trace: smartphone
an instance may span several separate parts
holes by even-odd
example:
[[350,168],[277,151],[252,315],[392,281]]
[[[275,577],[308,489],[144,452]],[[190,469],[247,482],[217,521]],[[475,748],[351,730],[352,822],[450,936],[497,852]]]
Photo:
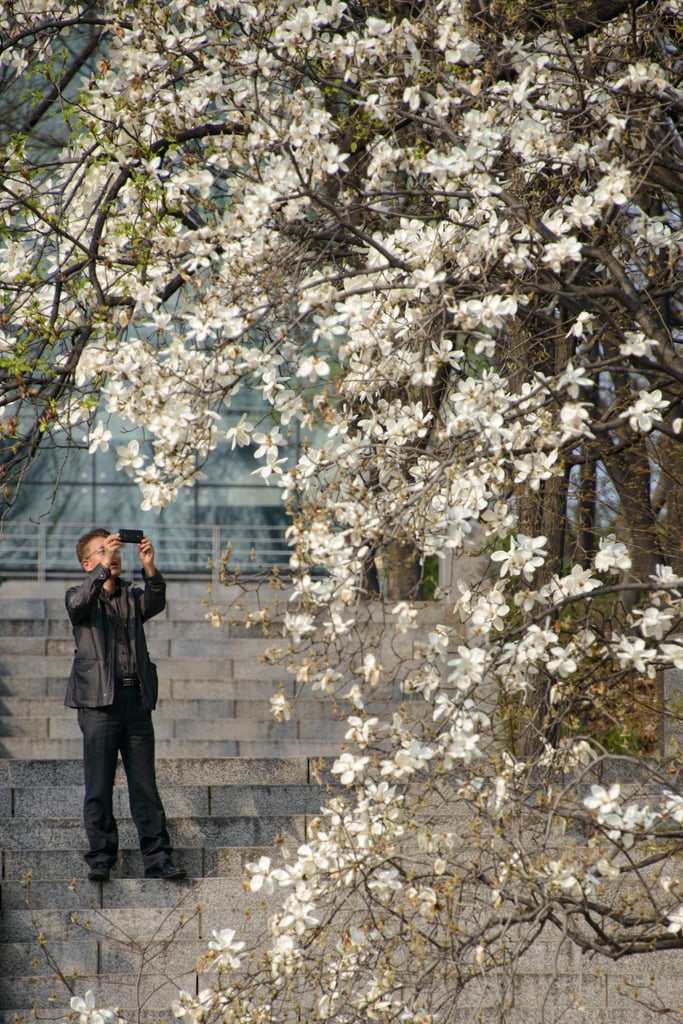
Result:
[[144,531],[140,530],[135,530],[119,529],[118,531],[121,542],[126,543],[139,544],[143,539]]

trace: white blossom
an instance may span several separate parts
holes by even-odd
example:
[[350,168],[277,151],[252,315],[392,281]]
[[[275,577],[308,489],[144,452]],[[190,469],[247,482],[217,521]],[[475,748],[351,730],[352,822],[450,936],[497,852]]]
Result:
[[92,990],[87,990],[84,998],[76,996],[72,996],[70,1002],[71,1010],[75,1013],[79,1015],[80,1024],[110,1024],[118,1019],[116,1012],[110,1009],[97,1007],[95,1000],[95,996]]
[[683,905],[681,905],[667,915],[667,922],[666,931],[670,933],[677,934],[683,930]]
[[109,443],[112,439],[112,433],[102,423],[98,423],[92,431],[89,438],[89,451],[92,453],[98,450],[105,452],[109,450]]
[[600,785],[591,785],[591,795],[586,797],[583,802],[587,809],[595,812],[595,816],[599,823],[612,825],[621,821],[619,798],[621,794],[621,787],[619,783],[615,783],[607,789]]
[[144,464],[144,459],[140,451],[139,443],[136,439],[132,439],[126,446],[117,446],[116,450],[118,458],[116,464],[116,470],[123,468],[130,475],[134,474],[135,470],[140,469]]
[[278,693],[271,696],[270,701],[271,712],[278,721],[289,721],[291,717],[292,707],[291,700],[283,693]]
[[662,420],[661,411],[669,406],[669,401],[662,398],[661,390],[657,389],[651,392],[640,390],[638,400],[631,404],[625,412],[628,417],[631,428],[635,431],[646,433],[652,430],[654,426]]
[[600,539],[599,548],[594,560],[595,569],[600,572],[627,571],[631,568],[631,559],[625,544],[617,540],[615,534],[611,534],[606,537]]
[[357,757],[348,752],[340,755],[333,764],[331,769],[332,773],[339,776],[339,780],[342,785],[351,785],[363,776],[370,759],[366,756]]
[[213,955],[213,966],[219,969],[235,968],[239,967],[241,962],[239,954],[245,947],[245,942],[240,940],[235,941],[235,929],[224,928],[220,930],[212,930],[212,938],[208,944],[208,948]]
[[502,578],[508,573],[514,576],[520,575],[529,581],[531,581],[537,568],[543,565],[547,552],[546,548],[547,538],[543,536],[533,538],[520,534],[516,537],[511,537],[508,549],[493,552],[491,556],[492,560],[501,562],[500,574]]
[[367,883],[369,888],[380,902],[385,904],[389,902],[393,894],[402,888],[402,884],[397,868],[391,868],[378,871]]
[[625,341],[620,344],[620,351],[623,356],[640,356],[649,358],[653,358],[654,350],[660,345],[656,339],[648,338],[640,331],[626,331],[624,334]]

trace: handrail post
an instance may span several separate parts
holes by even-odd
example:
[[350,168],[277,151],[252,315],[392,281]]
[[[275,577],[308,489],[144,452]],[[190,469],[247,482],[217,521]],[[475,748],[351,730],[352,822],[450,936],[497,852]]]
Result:
[[220,561],[221,555],[220,528],[217,524],[212,527],[212,587],[217,586],[220,581]]
[[38,532],[36,548],[37,550],[37,571],[36,575],[37,581],[42,582],[46,581],[47,553],[47,531],[46,524],[42,522],[38,524]]

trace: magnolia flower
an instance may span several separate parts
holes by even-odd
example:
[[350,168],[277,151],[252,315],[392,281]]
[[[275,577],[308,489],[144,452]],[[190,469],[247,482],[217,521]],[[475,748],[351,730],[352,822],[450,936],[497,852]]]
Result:
[[367,652],[364,657],[362,666],[354,670],[362,673],[366,682],[372,687],[377,686],[380,676],[382,670],[382,666],[379,662],[375,654],[371,652]]
[[567,403],[562,408],[560,412],[560,419],[563,430],[566,436],[570,438],[576,436],[592,436],[589,428],[590,418],[590,413],[587,407],[580,403]]
[[291,702],[284,693],[278,693],[270,696],[270,709],[277,721],[290,720],[292,707]]
[[599,548],[594,560],[595,569],[602,572],[609,571],[628,571],[632,564],[626,545],[617,541],[614,534],[610,534],[606,537],[600,539]]
[[417,911],[419,916],[427,920],[433,920],[438,908],[438,898],[437,894],[433,888],[429,886],[422,886],[413,890],[407,894],[417,901]]
[[204,614],[205,619],[211,622],[212,626],[215,628],[220,628],[223,624],[225,620],[225,615],[220,610],[213,606],[210,611]]
[[433,295],[438,294],[440,287],[446,279],[446,273],[443,271],[439,271],[431,264],[421,269],[419,268],[413,272],[413,277],[415,284],[415,291],[418,293],[425,290]]
[[654,672],[653,664],[656,657],[656,652],[648,648],[645,640],[638,637],[621,637],[614,651],[621,668],[633,668],[638,672],[652,676]]
[[404,633],[411,629],[417,628],[417,609],[412,605],[405,601],[400,601],[392,610],[392,614],[398,616],[395,625],[397,631]]
[[385,904],[389,902],[393,893],[402,888],[402,883],[397,868],[379,870],[367,883],[369,889],[373,892],[380,902]]
[[310,897],[310,890],[304,886],[297,886],[297,891],[287,898],[283,908],[283,912],[280,922],[280,928],[285,931],[293,930],[296,935],[301,935],[309,928],[314,927],[320,922],[315,910],[315,906]]
[[643,610],[634,610],[634,617],[640,620],[638,624],[641,632],[644,637],[653,637],[660,640],[669,629],[674,618],[673,612],[662,608],[658,608],[651,606]]
[[257,862],[247,863],[246,868],[248,879],[246,883],[248,890],[255,893],[261,891],[268,895],[272,894],[278,886],[282,887],[292,883],[291,876],[282,869],[271,869],[271,862],[269,857],[261,856]]
[[362,777],[370,760],[367,756],[358,757],[346,751],[335,761],[331,769],[332,773],[339,776],[340,783],[347,786],[352,785],[356,780]]
[[231,449],[234,450],[236,445],[240,447],[245,447],[250,444],[254,426],[244,415],[237,424],[227,430],[226,437],[231,443]]
[[584,367],[580,366],[575,367],[570,360],[558,380],[558,387],[565,389],[570,397],[574,399],[578,398],[581,387],[589,388],[594,385],[592,378],[588,376]]
[[648,91],[662,92],[670,85],[666,70],[659,64],[652,62],[645,64],[642,60],[628,66],[626,74],[615,82],[613,88],[620,89],[625,87],[630,90],[636,92],[641,90]]
[[664,808],[666,815],[678,824],[683,824],[683,796],[675,793],[669,790],[664,790],[663,796],[664,798]]
[[573,656],[564,648],[560,646],[554,646],[551,651],[553,657],[548,660],[547,665],[548,670],[557,674],[562,678],[566,678],[573,674],[577,669],[577,663]]
[[280,447],[285,444],[285,440],[277,429],[266,433],[262,432],[257,432],[253,434],[253,442],[258,446],[254,453],[254,458],[259,459],[265,456],[268,466],[273,466],[278,458]]
[[451,726],[448,732],[440,737],[441,756],[444,769],[450,771],[459,761],[467,764],[479,755],[479,744],[480,736],[474,729],[474,724],[469,720],[467,723],[457,722]]
[[93,990],[87,990],[84,998],[73,996],[70,1001],[71,1009],[79,1015],[80,1024],[107,1024],[117,1020],[117,1013],[109,1009],[96,1007],[95,998]]
[[109,450],[109,442],[112,438],[112,434],[102,423],[98,423],[88,438],[89,445],[88,449],[91,454],[98,450],[105,452]]
[[676,934],[683,930],[683,905],[681,905],[667,915],[667,922],[668,922],[666,930],[671,933]]
[[508,573],[514,576],[522,575],[526,580],[531,581],[537,568],[543,565],[547,552],[546,548],[547,538],[543,536],[532,538],[520,533],[516,538],[511,536],[508,550],[501,550],[493,552],[491,556],[492,561],[501,562],[500,576],[504,577]]
[[421,744],[417,739],[413,738],[395,751],[392,757],[383,760],[380,773],[387,778],[401,779],[422,769],[435,755],[435,750],[431,747]]
[[502,630],[504,626],[503,617],[508,614],[509,610],[504,594],[499,590],[493,589],[486,595],[477,598],[471,616],[472,627],[476,635],[483,636],[491,630]]
[[129,476],[132,476],[136,470],[141,468],[144,464],[144,459],[140,452],[140,446],[138,440],[134,439],[125,446],[117,446],[116,450],[118,457],[116,464],[116,470],[118,471],[123,468]]
[[349,728],[345,735],[345,739],[355,742],[362,749],[368,746],[374,738],[376,728],[378,724],[378,719],[374,717],[363,720],[357,716],[350,716],[348,719]]
[[316,630],[312,615],[303,612],[299,613],[288,613],[284,617],[284,626],[285,632],[291,637],[293,644],[298,645],[304,636],[308,636]]
[[235,930],[226,928],[219,931],[212,930],[212,939],[207,945],[214,957],[212,965],[219,969],[236,968],[240,966],[240,958],[238,954],[245,948],[245,941],[235,941]]
[[662,420],[660,410],[666,409],[670,404],[668,400],[662,398],[661,390],[657,389],[651,392],[640,390],[638,400],[626,409],[624,415],[629,417],[629,424],[632,430],[644,433],[651,431],[654,425]]
[[320,357],[311,355],[303,359],[297,370],[297,377],[310,380],[313,382],[321,378],[329,376],[330,372],[330,367],[328,362]]
[[405,88],[403,92],[403,102],[407,104],[410,110],[414,112],[420,107],[420,90],[418,86],[412,85]]
[[592,325],[595,319],[595,315],[583,310],[577,317],[569,331],[568,336],[583,338],[586,333],[590,333],[592,329]]
[[578,877],[578,872],[575,865],[574,866],[567,864],[560,860],[550,860],[547,865],[546,870],[550,883],[555,887],[577,897],[581,895],[587,887],[582,885]]
[[569,261],[576,262],[580,262],[582,258],[582,244],[573,236],[565,236],[557,241],[546,244],[544,250],[542,258],[543,262],[547,263],[554,272],[558,273],[561,271],[563,264]]
[[563,211],[568,220],[573,226],[582,227],[591,227],[595,222],[599,215],[599,211],[596,207],[592,196],[577,195],[572,198],[571,202],[563,206]]
[[683,669],[683,645],[676,643],[664,643],[666,644],[661,644],[659,649],[661,654],[672,663],[674,667],[680,670]]
[[655,573],[651,574],[649,578],[662,587],[669,589],[677,587],[683,583],[683,579],[670,566],[660,563],[655,566]]
[[171,1009],[175,1017],[186,1024],[201,1024],[212,1010],[217,999],[217,995],[209,989],[203,989],[195,997],[185,990],[179,990],[179,998],[172,1003]]
[[483,678],[489,656],[484,648],[467,647],[460,645],[457,650],[457,657],[448,661],[448,665],[452,670],[448,677],[448,683],[454,683],[460,690],[467,690],[472,686],[478,684]]
[[[348,700],[356,708],[360,710],[364,708],[365,704],[363,691],[358,684],[353,684],[347,692],[342,695],[342,699]],[[324,689],[321,685],[319,688]]]
[[628,202],[628,192],[630,192],[630,185],[631,173],[626,167],[614,165],[607,172],[593,191],[595,202],[602,206],[613,204],[622,205]]
[[195,1024],[199,1017],[195,1003],[195,997],[186,990],[179,990],[178,999],[171,1002],[171,1010],[175,1018],[185,1024]]
[[554,600],[560,600],[586,593],[600,586],[600,581],[593,576],[590,569],[584,569],[578,564],[573,566],[571,573],[563,577],[553,577],[550,587]]
[[603,857],[596,863],[596,869],[601,876],[614,879],[620,876],[620,868],[614,864],[605,857]]
[[615,783],[608,790],[599,785],[591,785],[591,795],[585,798],[583,802],[586,808],[595,812],[597,822],[611,824],[615,821],[619,821],[621,818],[615,817],[614,812],[619,809],[619,799],[621,792],[620,783]]
[[653,349],[659,346],[659,342],[655,339],[646,337],[642,332],[633,332],[628,331],[624,332],[624,341],[620,345],[620,353],[625,356],[632,355],[653,358]]

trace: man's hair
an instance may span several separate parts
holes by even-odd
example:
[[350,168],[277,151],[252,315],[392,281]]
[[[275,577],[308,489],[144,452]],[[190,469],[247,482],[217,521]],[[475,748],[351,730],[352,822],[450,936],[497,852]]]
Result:
[[97,537],[106,537],[110,534],[108,530],[101,528],[95,528],[82,535],[77,541],[76,552],[80,563],[83,563],[83,554],[86,549],[92,540]]

